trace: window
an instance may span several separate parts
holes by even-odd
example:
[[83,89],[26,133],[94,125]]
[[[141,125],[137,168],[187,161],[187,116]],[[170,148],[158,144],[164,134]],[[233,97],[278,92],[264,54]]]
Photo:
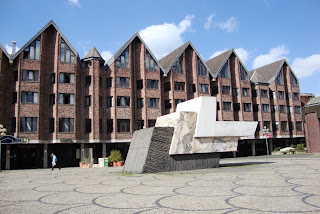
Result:
[[13,117],[11,120],[11,132],[14,133],[16,132],[16,117]]
[[220,109],[220,104],[221,103],[217,102],[217,111],[221,110]]
[[250,92],[249,88],[242,88],[242,95],[244,96],[248,96],[246,97],[250,96]]
[[199,93],[209,93],[208,88],[208,84],[199,84]]
[[51,81],[51,84],[54,84],[55,82],[55,73],[54,73],[52,74],[51,75],[51,79],[50,77]]
[[144,107],[144,99],[142,98],[138,99],[137,100],[137,109],[140,109]]
[[113,97],[107,97],[107,107],[113,107]]
[[37,132],[37,117],[21,117],[20,120],[20,132]]
[[248,80],[248,75],[241,63],[239,61],[240,73],[241,80]]
[[102,77],[99,77],[99,87],[102,87]]
[[113,131],[113,119],[107,119],[107,133],[112,133]]
[[148,127],[154,127],[156,123],[156,120],[148,120]]
[[99,107],[102,107],[102,101],[103,103],[102,97],[103,96],[99,96]]
[[139,129],[143,129],[144,127],[144,120],[138,120],[138,123]]
[[294,76],[292,72],[291,73],[291,82],[292,86],[297,87],[298,86],[298,82],[295,76]]
[[303,131],[302,122],[300,121],[296,121],[296,130],[299,131]]
[[268,93],[268,91],[267,90],[263,90],[261,89],[260,93],[261,91],[261,97],[264,98],[269,98]]
[[260,121],[256,121],[258,122],[256,130],[256,132],[259,132],[261,129]]
[[287,125],[287,121],[281,121],[281,131],[285,132],[288,131]]
[[229,78],[228,69],[228,63],[226,62],[220,72],[220,77],[223,78],[227,78],[228,79]]
[[284,105],[279,105],[279,112],[282,113],[286,113],[286,106]]
[[147,50],[146,51],[146,70],[149,71],[156,71],[158,70],[158,66],[154,59],[153,58]]
[[18,71],[14,71],[14,82],[18,81]]
[[243,103],[243,107],[245,112],[251,112],[251,103]]
[[54,118],[50,118],[49,121],[49,133],[53,133],[54,132],[55,124],[54,125],[55,119]]
[[291,93],[289,92],[285,94],[287,95],[286,96],[288,100],[291,100]]
[[232,91],[232,95],[234,96],[238,96],[239,94],[239,88],[233,88]]
[[240,111],[240,103],[234,103],[233,105],[233,109],[235,112]]
[[293,122],[289,122],[289,131],[294,131],[294,123]]
[[270,130],[270,121],[264,121],[263,124],[263,126]]
[[165,100],[165,109],[171,109],[172,105],[171,103],[173,102],[170,100]]
[[137,90],[143,89],[143,80],[137,80]]
[[269,112],[269,104],[262,104],[262,112]]
[[169,82],[165,82],[164,85],[164,91],[170,91],[171,89],[171,83]]
[[122,88],[129,88],[130,86],[130,78],[126,77],[116,77],[116,86]]
[[116,60],[116,67],[119,68],[125,68],[129,69],[129,45],[121,54]]
[[111,77],[112,78],[107,78],[106,81],[106,88],[111,88],[113,84],[112,83],[113,78]]
[[183,82],[174,82],[174,90],[177,91],[184,91],[185,89],[185,83]]
[[50,94],[50,105],[54,105],[55,103],[55,94]]
[[287,111],[288,113],[292,113],[292,106],[287,106]]
[[103,120],[101,119],[99,119],[99,133],[103,133]]
[[74,103],[74,94],[67,94],[59,93],[59,104],[69,104],[73,105]]
[[85,122],[86,127],[85,128],[86,133],[90,133],[91,131],[91,119],[86,119]]
[[85,99],[85,106],[87,107],[91,106],[91,96],[86,96]]
[[258,97],[258,90],[252,90],[252,97]]
[[295,110],[296,115],[297,114],[301,114],[301,110],[300,106],[294,106]]
[[189,94],[195,93],[196,92],[196,88],[195,84],[190,84],[189,87]]
[[37,104],[38,102],[38,92],[21,92],[21,103],[24,104],[28,103],[29,104],[34,103],[32,104]]
[[130,97],[117,96],[117,106],[128,107],[130,107]]
[[276,79],[276,83],[279,85],[283,85],[283,82],[282,71],[280,71]]
[[13,92],[12,95],[12,104],[18,103],[17,102],[17,92]]
[[40,58],[40,44],[41,36],[40,36],[35,40],[26,48],[25,49],[23,53],[23,59],[32,59],[39,60]]
[[226,111],[231,111],[231,102],[223,102],[223,110]]
[[59,118],[59,132],[68,132],[70,133],[74,132],[74,118]]
[[284,99],[285,97],[284,96],[284,92],[282,91],[278,91],[278,98],[280,99]]
[[260,110],[259,104],[253,104],[253,112],[259,112]]
[[201,76],[207,76],[207,70],[205,66],[199,58],[198,56],[197,59],[198,71],[198,75]]
[[217,94],[218,94],[219,90],[218,92],[218,86],[212,86],[212,91],[211,89],[212,93],[211,95],[214,96]]
[[184,102],[186,100],[182,99],[175,99],[175,106],[176,106],[180,103]]
[[273,132],[275,132],[279,130],[279,127],[278,122],[272,122],[272,126]]
[[60,60],[61,62],[70,63],[74,63],[75,61],[75,55],[63,39],[61,39],[61,45]]
[[230,86],[222,86],[222,94],[230,94]]
[[60,73],[59,79],[59,83],[69,83],[74,84],[74,80],[75,74],[73,73]]
[[274,91],[270,91],[270,95],[271,99],[276,99],[276,92]]
[[182,73],[180,74],[184,73],[184,67],[183,63],[184,65],[183,60],[183,54],[174,64],[172,68],[173,69],[173,73]]
[[271,113],[276,113],[277,111],[277,106],[275,105],[271,105]]
[[293,99],[295,100],[299,100],[299,93],[293,93]]
[[91,84],[91,76],[86,76],[86,87],[89,87]]
[[130,120],[128,119],[118,119],[117,122],[117,132],[130,132]]
[[29,70],[23,70],[22,73],[22,81],[25,81],[38,82],[39,78],[39,71]]
[[157,80],[153,80],[147,79],[147,88],[150,89],[159,89],[159,84],[158,86],[159,81]]
[[147,98],[148,108],[159,108],[159,98]]

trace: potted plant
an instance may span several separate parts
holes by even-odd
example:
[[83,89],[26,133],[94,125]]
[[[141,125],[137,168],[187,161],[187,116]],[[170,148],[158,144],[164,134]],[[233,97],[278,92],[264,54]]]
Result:
[[113,164],[113,166],[121,166],[123,165],[121,153],[119,150],[112,150],[108,158],[110,163],[111,161]]
[[89,164],[86,164],[86,161],[84,157],[82,157],[81,162],[79,164],[80,168],[89,168]]

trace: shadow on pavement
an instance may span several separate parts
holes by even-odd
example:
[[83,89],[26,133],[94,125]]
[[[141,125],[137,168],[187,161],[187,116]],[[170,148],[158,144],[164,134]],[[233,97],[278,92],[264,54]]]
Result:
[[265,164],[270,164],[275,162],[241,162],[239,163],[227,163],[219,164],[219,167],[240,167],[251,166]]

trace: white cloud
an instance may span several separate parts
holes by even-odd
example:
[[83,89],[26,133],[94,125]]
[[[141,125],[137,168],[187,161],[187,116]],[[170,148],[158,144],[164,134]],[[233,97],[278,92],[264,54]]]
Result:
[[229,32],[233,32],[237,30],[239,26],[239,21],[234,17],[230,17],[227,21],[223,22],[219,22],[215,23],[215,27],[221,28],[221,29],[226,31]]
[[102,57],[107,63],[108,61],[113,55],[111,52],[112,51],[102,51],[101,54]]
[[194,17],[194,15],[188,15],[177,25],[174,23],[165,23],[161,25],[153,25],[148,27],[144,29],[139,32],[140,35],[158,59],[160,59],[171,52],[175,49],[183,44],[182,34],[186,32],[191,29],[192,20]]
[[235,49],[235,51],[239,57],[241,61],[242,61],[245,65],[249,57],[249,52],[246,50],[242,48],[239,48]]
[[310,76],[315,72],[320,72],[320,54],[316,54],[318,55],[312,55],[308,57],[304,58],[296,58],[292,64],[292,66],[291,66],[294,72],[298,77],[298,78],[302,78]]
[[217,51],[213,54],[211,56],[209,59],[213,58],[217,56],[226,51],[227,51],[227,49],[223,49],[225,50]]
[[211,14],[208,18],[205,24],[204,23],[204,28],[207,30],[209,30],[212,24],[212,20],[215,15],[216,14]]
[[260,55],[255,58],[253,62],[253,69],[256,68],[266,65],[281,59],[285,57],[286,54],[289,54],[289,49],[284,45],[282,45],[275,48],[270,49],[269,53],[268,54]]
[[[5,46],[6,51],[10,54],[12,54],[12,46],[9,46],[7,43]],[[17,53],[20,49],[20,47],[19,49],[16,45],[16,51]]]
[[79,0],[68,0],[68,4],[71,6],[75,6],[80,8],[81,6],[79,2]]

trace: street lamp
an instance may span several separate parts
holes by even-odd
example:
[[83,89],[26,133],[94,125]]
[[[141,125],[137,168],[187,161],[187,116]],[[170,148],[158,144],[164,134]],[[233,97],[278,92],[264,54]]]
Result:
[[[7,131],[7,129],[2,126],[4,125],[0,124],[0,136],[5,136]],[[2,163],[1,154],[1,139],[0,142],[0,173],[1,171],[1,161]]]
[[267,135],[269,132],[269,130],[265,125],[263,129],[263,134],[265,135],[266,143],[267,151],[267,155],[269,155],[269,151],[268,144]]

